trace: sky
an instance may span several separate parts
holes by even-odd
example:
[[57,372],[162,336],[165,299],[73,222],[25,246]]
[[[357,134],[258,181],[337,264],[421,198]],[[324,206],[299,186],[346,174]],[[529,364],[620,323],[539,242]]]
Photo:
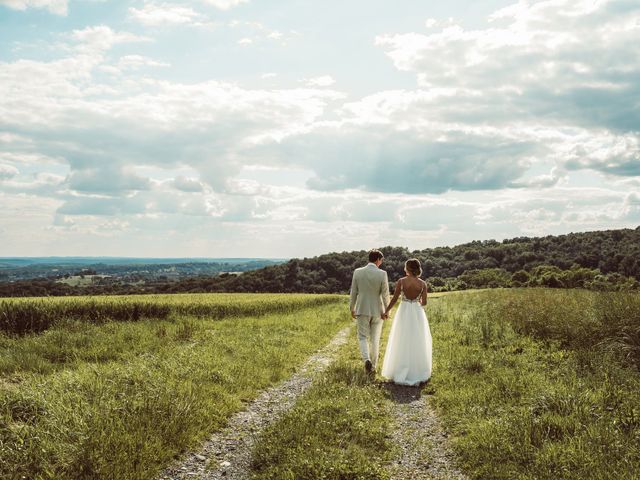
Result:
[[636,228],[640,223],[640,3],[636,0],[449,1],[331,0],[198,0],[194,1],[0,0],[0,256],[78,255],[156,257],[304,257],[330,252],[394,245],[417,249],[482,240],[545,235],[615,228]]

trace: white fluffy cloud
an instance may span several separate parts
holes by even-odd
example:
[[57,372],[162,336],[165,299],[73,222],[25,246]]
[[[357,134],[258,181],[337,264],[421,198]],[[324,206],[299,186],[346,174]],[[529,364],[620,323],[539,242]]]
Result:
[[101,53],[109,50],[116,45],[121,44],[135,42],[149,42],[150,38],[123,31],[116,31],[105,25],[98,25],[96,26],[89,26],[82,29],[75,30],[70,34],[71,38],[77,42],[76,48],[82,53],[86,53],[90,54]]
[[59,15],[67,15],[68,11],[68,0],[0,0],[0,4],[12,9],[19,10],[25,10],[29,8],[47,9],[51,13]]
[[204,189],[204,185],[200,181],[196,179],[183,176],[177,176],[173,181],[174,187],[179,190],[185,192],[202,192]]
[[[29,149],[64,159],[70,167],[67,184],[70,189],[87,193],[91,192],[140,190],[148,187],[148,180],[128,172],[128,167],[148,165],[172,166],[189,165],[212,187],[223,191],[227,182],[243,165],[243,150],[250,149],[258,137],[281,134],[316,121],[330,102],[342,98],[340,93],[326,89],[258,90],[244,89],[231,83],[208,81],[192,84],[181,84],[136,77],[108,82],[98,80],[98,71],[104,66],[107,53],[115,44],[145,41],[144,37],[99,26],[74,31],[71,37],[77,43],[75,52],[68,57],[48,62],[24,61],[0,64],[0,95],[9,100],[0,104],[0,125],[22,137],[35,139]],[[127,68],[164,65],[134,54],[121,57],[114,68],[121,73]],[[18,143],[9,140],[7,150]]]
[[332,76],[328,75],[322,75],[324,76],[315,77],[305,80],[306,85],[312,87],[327,87],[336,83]]
[[420,129],[398,130],[392,127],[368,124],[340,122],[342,123],[319,126],[285,138],[276,144],[264,146],[268,156],[278,157],[285,161],[304,165],[316,174],[309,180],[308,185],[319,190],[339,190],[353,188],[382,192],[429,193],[440,193],[450,190],[472,190],[495,189],[508,187],[526,172],[528,165],[524,159],[541,149],[538,145],[501,136],[478,135],[452,130],[440,135]]
[[126,55],[121,57],[117,64],[116,68],[120,71],[129,68],[138,69],[144,67],[168,67],[172,66],[169,63],[157,61],[147,57],[140,55]]
[[410,33],[378,36],[377,41],[400,70],[415,72],[420,86],[428,92],[446,89],[455,93],[445,107],[433,112],[441,121],[521,128],[522,139],[528,140],[534,127],[540,135],[545,127],[551,135],[537,140],[545,144],[551,142],[556,154],[565,153],[569,168],[589,168],[620,175],[640,175],[640,157],[638,148],[640,117],[637,100],[640,96],[640,85],[636,80],[640,69],[640,4],[624,0],[592,1],[546,0],[537,2],[522,1],[495,13],[486,29],[467,30],[457,24],[449,24],[432,33]]
[[193,24],[202,24],[205,17],[189,6],[177,4],[165,3],[145,2],[141,8],[130,7],[129,12],[130,18],[146,26],[178,25]]
[[[227,26],[242,35],[237,41],[238,44],[245,46],[260,44],[278,44],[282,46],[286,46],[292,40],[300,35],[296,30],[290,30],[284,33],[278,30],[273,30],[261,22],[253,21],[247,21],[231,20]],[[310,85],[314,87],[319,85]]]
[[0,181],[11,179],[16,176],[19,172],[17,168],[11,165],[6,165],[0,164]]
[[232,8],[236,7],[242,4],[249,3],[249,0],[201,0],[206,4],[211,5],[221,10],[228,10]]

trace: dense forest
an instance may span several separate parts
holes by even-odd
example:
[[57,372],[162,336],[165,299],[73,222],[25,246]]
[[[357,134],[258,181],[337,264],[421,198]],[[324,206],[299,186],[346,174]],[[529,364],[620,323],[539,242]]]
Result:
[[[470,288],[525,286],[573,287],[611,289],[634,288],[640,278],[640,227],[633,229],[610,230],[531,238],[519,237],[498,242],[494,240],[476,241],[452,247],[440,247],[413,251],[400,247],[385,247],[380,249],[385,257],[382,268],[388,272],[392,283],[403,275],[404,261],[411,257],[419,258],[423,267],[423,278],[427,278],[433,290],[456,290]],[[349,290],[353,270],[366,263],[367,251],[355,251],[328,254],[312,258],[295,259],[281,265],[260,269],[237,276],[223,276],[206,281],[206,291],[251,292],[255,291],[276,292],[305,292],[314,293],[345,292]]]
[[[411,257],[419,258],[423,266],[423,278],[427,279],[432,291],[458,290],[470,288],[541,286],[560,288],[584,288],[608,290],[638,289],[640,277],[640,227],[633,229],[610,230],[531,238],[521,237],[501,241],[476,241],[452,247],[440,247],[414,251],[399,247],[384,247],[380,249],[385,257],[382,268],[388,272],[392,289],[395,281],[403,275],[404,261]],[[95,285],[81,289],[47,280],[37,280],[0,284],[0,296],[157,293],[200,292],[289,292],[312,293],[345,293],[349,291],[353,269],[366,264],[367,252],[363,250],[328,254],[312,258],[294,259],[284,263],[239,274],[224,273],[217,276],[197,276],[173,282],[154,281],[138,285],[119,284]]]

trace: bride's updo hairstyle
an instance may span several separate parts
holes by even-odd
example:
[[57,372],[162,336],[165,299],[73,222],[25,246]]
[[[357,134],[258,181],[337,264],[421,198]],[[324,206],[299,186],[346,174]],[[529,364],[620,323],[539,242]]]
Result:
[[411,258],[405,262],[405,270],[409,273],[419,278],[422,273],[422,269],[421,264],[419,260],[415,258]]

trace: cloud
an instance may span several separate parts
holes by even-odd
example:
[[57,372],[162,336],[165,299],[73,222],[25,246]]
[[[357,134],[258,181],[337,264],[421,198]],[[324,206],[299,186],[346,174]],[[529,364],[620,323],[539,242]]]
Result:
[[558,167],[553,167],[549,174],[538,175],[522,181],[513,182],[513,187],[530,188],[548,188],[553,187],[558,184],[561,180],[566,178],[566,172],[562,171]]
[[[14,164],[29,165],[35,165],[40,166],[50,164],[58,164],[63,163],[63,159],[50,157],[37,152],[25,151],[7,151],[3,152],[0,152],[0,160]],[[20,144],[24,149],[24,144],[20,141],[6,143],[12,143],[16,149]]]
[[30,176],[22,175],[27,178],[16,179],[15,176],[3,182],[2,187],[3,192],[40,197],[40,201],[47,197],[59,199],[66,198],[66,194],[64,184],[65,176],[42,172],[40,172]]
[[310,78],[305,80],[305,84],[310,87],[327,87],[335,84],[335,80],[329,75],[322,76]]
[[249,45],[261,42],[276,42],[283,46],[287,45],[289,41],[295,37],[299,36],[298,32],[291,30],[285,33],[277,30],[272,30],[262,23],[255,21],[245,21],[233,20],[228,23],[229,27],[240,31],[245,35],[236,42],[242,45]]
[[115,45],[134,42],[150,42],[150,38],[123,31],[115,31],[108,26],[104,25],[98,25],[96,26],[89,26],[82,29],[72,31],[70,37],[78,43],[77,47],[80,52],[85,53],[101,53],[109,50]]
[[598,134],[592,134],[583,138],[581,142],[576,142],[575,146],[566,155],[566,168],[573,169],[591,168],[605,173],[623,176],[640,176],[640,136],[637,132],[623,135],[614,135],[608,132],[602,132]]
[[0,164],[0,181],[2,181],[11,179],[19,174],[19,170],[15,167],[11,165]]
[[221,10],[228,10],[238,6],[245,3],[249,3],[249,0],[201,0],[206,4],[211,5]]
[[289,162],[304,166],[316,174],[308,183],[309,187],[319,190],[361,189],[380,192],[427,193],[441,193],[451,190],[473,190],[496,189],[509,187],[525,173],[528,167],[526,158],[541,152],[542,148],[534,143],[490,135],[474,135],[468,132],[451,130],[444,133],[430,132],[419,129],[406,129],[402,130],[384,125],[341,122],[337,124],[325,124],[286,137],[274,144],[266,144],[258,152],[259,156],[278,158],[284,163]]
[[129,7],[129,17],[145,26],[149,26],[153,27],[167,25],[202,25],[206,23],[206,17],[196,11],[192,8],[184,5],[167,3],[159,3],[146,1],[141,8]]
[[[246,159],[244,151],[250,149],[258,137],[282,134],[313,122],[322,115],[328,104],[342,98],[342,94],[331,90],[303,88],[284,90],[245,89],[230,83],[213,81],[185,84],[129,76],[126,81],[117,79],[110,83],[98,78],[96,72],[105,65],[102,51],[119,42],[139,41],[140,37],[100,27],[77,30],[73,36],[99,54],[90,55],[77,51],[68,57],[47,62],[21,60],[11,63],[0,63],[0,93],[7,101],[0,103],[0,127],[22,137],[35,139],[30,149],[45,152],[48,156],[61,159],[71,167],[70,187],[91,185],[97,188],[104,165],[111,165],[108,178],[117,186],[133,186],[124,172],[123,165],[137,166],[150,165],[162,166],[189,165],[199,173],[203,181],[219,190],[224,190],[227,181],[239,172]],[[150,59],[136,55],[126,55],[121,58],[122,66],[148,64]],[[115,174],[123,176],[121,182],[113,178]]]
[[462,230],[468,228],[468,223],[477,213],[477,206],[472,204],[467,204],[459,202],[448,203],[446,204],[441,201],[427,200],[418,202],[407,202],[400,208],[399,208],[393,223],[394,227],[403,230],[434,232],[442,231],[443,229]]
[[218,218],[222,216],[223,210],[221,199],[217,196],[208,194],[201,195],[191,192],[187,193],[181,192],[161,190],[149,191],[139,193],[140,201],[144,203],[146,214],[152,216],[165,215],[169,214],[174,215],[180,215],[204,217],[213,217]]
[[640,223],[640,194],[637,192],[628,194],[625,198],[622,213],[624,220],[636,223]]
[[141,201],[141,196],[121,197],[86,197],[75,197],[68,200],[59,208],[57,209],[57,213],[63,215],[100,215],[115,216],[122,215],[141,214],[145,212],[145,206]]
[[57,15],[66,16],[68,12],[68,0],[0,0],[0,4],[12,9],[23,11],[29,8],[46,9],[51,13]]
[[492,230],[500,230],[500,225],[506,228],[517,224],[524,235],[538,235],[558,233],[566,233],[572,231],[589,229],[593,230],[611,228],[612,224],[618,228],[625,226],[633,226],[632,220],[627,215],[634,210],[629,208],[631,195],[612,190],[593,188],[572,188],[565,187],[547,190],[520,192],[518,196],[502,195],[485,205],[480,205],[476,219],[479,225]]
[[139,176],[132,172],[128,169],[118,165],[112,164],[108,164],[79,169],[74,171],[68,176],[67,181],[69,188],[77,192],[94,193],[125,193],[138,190],[145,190],[150,187],[150,183],[148,179]]
[[425,87],[449,86],[483,91],[486,96],[502,91],[502,99],[496,105],[513,109],[526,107],[529,114],[549,114],[560,120],[580,121],[584,125],[598,124],[624,130],[633,125],[638,125],[638,111],[624,102],[638,93],[638,85],[633,80],[640,68],[640,46],[631,39],[637,37],[640,5],[622,0],[594,2],[575,2],[571,0],[551,0],[532,3],[522,2],[497,12],[491,18],[504,24],[477,30],[466,30],[456,24],[431,34],[414,33],[378,36],[377,44],[384,47],[398,69],[416,72],[421,85]]
[[[545,127],[556,132],[553,141],[557,150],[575,152],[567,160],[567,168],[590,168],[617,175],[637,175],[640,111],[637,107],[640,85],[635,79],[640,75],[640,43],[635,40],[640,32],[640,4],[623,0],[592,2],[575,2],[571,0],[551,0],[532,3],[520,2],[495,13],[486,28],[467,30],[453,22],[432,33],[387,34],[378,36],[375,43],[383,48],[399,70],[415,72],[421,89],[428,91],[448,90],[454,93],[445,109],[440,106],[432,115],[442,122],[461,123],[469,125],[487,124],[506,127],[518,125],[529,130]],[[579,151],[584,138],[596,136],[599,142],[591,141],[591,148],[600,152],[597,159],[586,150]],[[557,132],[573,131],[574,135],[561,139]],[[605,152],[613,144],[615,152]],[[429,27],[437,26],[431,21]]]
[[128,68],[137,69],[144,67],[168,67],[172,66],[169,63],[157,61],[147,57],[139,55],[126,55],[121,57],[116,66],[120,71]]
[[177,176],[173,181],[173,186],[178,190],[185,192],[201,192],[204,190],[204,186],[201,182],[196,179],[183,176]]

